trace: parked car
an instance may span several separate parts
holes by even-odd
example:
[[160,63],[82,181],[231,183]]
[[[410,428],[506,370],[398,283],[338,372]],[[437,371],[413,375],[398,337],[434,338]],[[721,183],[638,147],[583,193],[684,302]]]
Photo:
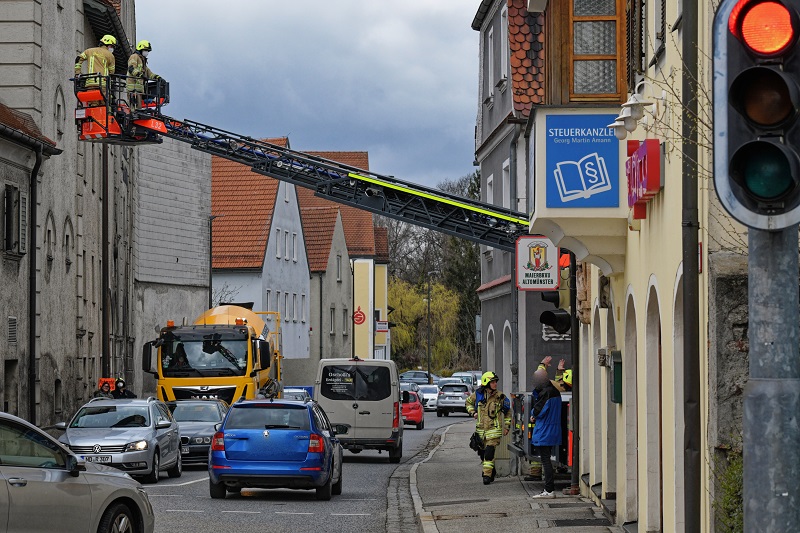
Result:
[[58,440],[69,447],[71,451],[86,461],[108,465],[124,471],[133,476],[142,476],[147,483],[157,483],[161,471],[165,469],[170,477],[180,477],[182,473],[182,459],[180,451],[180,435],[179,426],[164,403],[152,397],[147,399],[133,399],[117,400],[98,398],[91,400],[77,411],[69,423],[59,422],[55,427],[66,431]]
[[306,389],[300,388],[285,388],[283,391],[283,399],[292,400],[304,401],[311,400],[311,396]]
[[208,462],[209,450],[213,436],[216,431],[215,425],[222,422],[229,408],[226,401],[218,399],[210,399],[206,400],[182,400],[166,402],[168,408],[179,425],[180,431],[182,461],[184,465],[193,464],[201,464],[205,466]]
[[411,370],[401,373],[399,377],[401,381],[409,382],[413,382],[419,384],[423,384],[436,383],[440,377],[432,373],[430,374],[432,381],[430,380],[426,371]]
[[448,416],[449,413],[460,412],[466,413],[466,400],[472,392],[472,388],[464,382],[449,382],[440,386],[440,391],[437,403],[437,417]]
[[441,388],[444,384],[453,383],[459,384],[460,383],[468,383],[464,380],[458,377],[442,377],[437,381],[437,385]]
[[[154,529],[154,514],[146,493],[139,483],[117,469],[86,462],[43,431],[20,418],[0,412],[0,479],[4,480],[3,489],[0,493],[0,531],[69,531],[91,533],[109,533],[119,531],[130,531],[152,533]],[[127,524],[130,530],[121,529]]]
[[420,390],[421,385],[418,384],[414,382],[410,382],[402,381],[400,383],[400,388],[401,392],[406,391],[408,391],[419,392]]
[[339,495],[342,491],[342,450],[334,428],[322,408],[317,403],[279,400],[242,400],[233,404],[213,439],[209,464],[209,491],[212,498],[225,498],[227,492],[237,492],[246,487],[271,488],[314,489],[318,500],[330,500],[332,495]]
[[455,372],[452,377],[461,379],[462,381],[471,385],[474,389],[478,387],[480,383],[480,374],[476,375],[475,371],[463,371],[459,372]]
[[407,395],[403,393],[402,411],[402,415],[404,423],[416,425],[416,429],[420,430],[424,428],[424,409],[417,392],[408,392]]
[[439,393],[439,389],[438,385],[419,385],[419,393],[422,398],[424,409],[433,411],[436,410],[437,402]]

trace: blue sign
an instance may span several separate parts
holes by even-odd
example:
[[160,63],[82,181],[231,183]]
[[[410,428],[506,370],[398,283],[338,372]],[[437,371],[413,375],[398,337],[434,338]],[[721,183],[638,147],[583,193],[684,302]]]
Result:
[[612,130],[606,126],[615,121],[616,115],[551,115],[546,117],[546,207],[551,208],[592,208],[619,207],[619,141]]

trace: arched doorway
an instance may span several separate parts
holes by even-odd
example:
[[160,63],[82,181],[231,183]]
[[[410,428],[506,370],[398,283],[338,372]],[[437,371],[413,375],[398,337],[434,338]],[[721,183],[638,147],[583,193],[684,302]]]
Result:
[[646,461],[648,475],[645,481],[647,500],[645,531],[663,531],[663,445],[663,402],[662,377],[661,323],[658,294],[655,286],[651,285],[648,293],[645,330],[645,396],[646,414],[645,419],[646,439],[645,443]]
[[[608,387],[608,399],[605,403],[606,415],[606,440],[605,444],[606,448],[606,471],[603,475],[603,491],[606,497],[617,492],[617,418],[618,404],[612,402],[611,397],[613,385],[610,380],[611,373],[609,372],[610,364],[608,362],[604,373]],[[611,350],[617,350],[615,324],[613,312],[607,314],[606,333],[607,357],[612,358]],[[610,308],[613,309],[613,301]]]
[[684,326],[683,303],[683,279],[681,270],[678,275],[675,291],[675,302],[673,312],[673,341],[674,397],[675,443],[674,469],[675,475],[674,491],[675,511],[674,518],[677,532],[685,529],[685,510],[684,489],[685,485],[684,468],[684,405],[685,401],[683,376],[684,372]]
[[502,388],[507,391],[511,391],[512,387],[512,381],[511,362],[512,356],[512,333],[510,323],[506,322],[503,329],[502,362]]
[[486,353],[486,371],[495,371],[496,367],[495,354],[495,335],[494,331],[493,326],[489,326],[487,334]]
[[638,520],[638,406],[637,345],[638,339],[636,310],[633,296],[629,294],[625,312],[625,328],[624,347],[622,355],[623,363],[623,406],[625,449],[625,487],[624,496],[618,503],[618,523],[634,522]]

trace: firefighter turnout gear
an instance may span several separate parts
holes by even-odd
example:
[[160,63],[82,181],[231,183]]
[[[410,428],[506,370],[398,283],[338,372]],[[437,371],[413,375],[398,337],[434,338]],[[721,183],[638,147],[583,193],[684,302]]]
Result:
[[479,388],[467,398],[466,403],[467,412],[476,418],[476,433],[483,439],[484,447],[481,454],[482,462],[482,472],[484,484],[489,484],[494,480],[495,472],[494,460],[496,447],[502,437],[510,428],[512,419],[509,399],[500,391],[490,384],[497,381],[497,376],[493,373],[487,372],[482,377],[482,382],[487,384]]
[[114,73],[115,67],[115,57],[105,44],[97,47],[87,49],[76,57],[75,70],[75,77],[80,76],[82,72],[82,64],[87,61],[87,75],[94,75],[107,76]]
[[142,40],[137,45],[137,51],[130,55],[128,62],[126,89],[128,91],[132,106],[135,109],[141,108],[143,96],[145,92],[145,85],[147,80],[159,78],[159,76],[151,71],[147,64],[147,60],[146,53],[151,50],[149,41]]

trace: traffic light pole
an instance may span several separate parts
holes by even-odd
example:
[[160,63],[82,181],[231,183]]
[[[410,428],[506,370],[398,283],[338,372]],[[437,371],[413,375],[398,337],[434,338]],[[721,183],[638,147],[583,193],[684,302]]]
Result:
[[798,225],[774,232],[749,229],[748,289],[749,305],[749,379],[744,392],[743,437],[744,483],[743,487],[744,531],[784,532],[795,530],[800,522],[800,492],[797,487],[800,475],[800,356],[798,349],[800,323],[798,277]]

